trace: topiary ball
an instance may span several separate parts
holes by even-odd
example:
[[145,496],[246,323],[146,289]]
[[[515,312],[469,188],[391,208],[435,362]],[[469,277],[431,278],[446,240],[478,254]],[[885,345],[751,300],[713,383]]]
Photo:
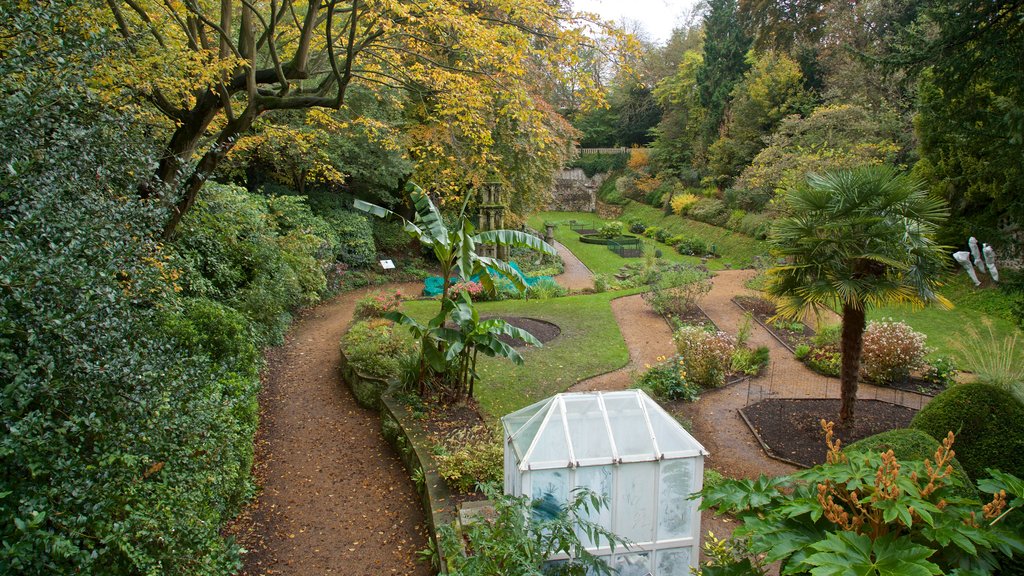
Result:
[[[934,462],[935,453],[941,443],[924,431],[909,428],[892,430],[871,436],[850,444],[843,449],[846,454],[858,451],[864,452],[868,451],[881,453],[891,449],[899,461],[914,461],[923,462],[926,457]],[[978,493],[976,488],[959,461],[955,458],[949,463],[953,468],[952,479],[958,484],[951,489],[953,493],[963,498],[978,499]],[[954,452],[958,446],[954,444]]]
[[938,395],[915,416],[911,423],[911,427],[925,432],[940,441],[951,431],[957,436],[953,448],[967,475],[975,480],[988,477],[985,468],[993,468],[1024,478],[1024,406],[1010,391],[988,384],[972,383],[955,386]]

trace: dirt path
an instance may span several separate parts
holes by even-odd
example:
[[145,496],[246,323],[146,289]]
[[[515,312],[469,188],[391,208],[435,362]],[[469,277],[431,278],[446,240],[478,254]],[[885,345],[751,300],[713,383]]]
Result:
[[564,272],[554,277],[554,280],[560,285],[569,290],[578,290],[593,287],[593,274],[585,264],[580,260],[566,247],[562,243],[555,242],[554,246],[562,260],[564,265]]
[[[794,398],[839,398],[840,380],[815,373],[794,357],[792,353],[756,322],[751,322],[750,347],[768,346],[770,353],[771,363],[761,376],[733,386],[704,393],[699,401],[684,408],[684,413],[693,420],[695,435],[711,453],[707,465],[729,476],[753,478],[762,473],[773,475],[790,473],[797,468],[767,456],[737,411],[746,405],[771,397]],[[729,270],[716,273],[711,290],[700,302],[702,308],[721,330],[735,336],[744,320],[744,312],[731,301],[734,296],[754,293],[744,287],[744,282],[756,273],[751,270]],[[918,409],[926,400],[921,396],[862,383],[858,386],[858,399],[880,399]],[[839,317],[831,314],[820,320],[837,324]]]
[[[270,351],[263,381],[261,426],[257,436],[256,473],[262,492],[231,529],[246,550],[242,574],[325,575],[432,574],[426,565],[416,562],[414,552],[426,547],[423,512],[409,475],[380,434],[379,415],[358,406],[339,376],[338,340],[351,319],[355,301],[371,289],[346,294],[304,313],[294,324],[283,345]],[[395,285],[407,293],[414,293],[423,287],[419,284]]]

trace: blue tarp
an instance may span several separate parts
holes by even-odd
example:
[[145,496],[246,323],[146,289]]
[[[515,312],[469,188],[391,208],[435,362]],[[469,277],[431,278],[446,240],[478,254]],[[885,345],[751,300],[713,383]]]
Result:
[[[440,276],[430,276],[425,279],[424,286],[423,295],[429,297],[435,297],[441,295],[443,290],[443,278]],[[510,266],[522,275],[527,286],[532,286],[538,282],[544,280],[552,280],[551,276],[526,277],[515,262],[509,262]],[[495,269],[487,268],[490,275],[495,279],[496,283],[505,279]],[[474,275],[469,280],[473,282],[479,282],[479,275]],[[450,279],[452,284],[456,283],[458,279],[454,277]]]

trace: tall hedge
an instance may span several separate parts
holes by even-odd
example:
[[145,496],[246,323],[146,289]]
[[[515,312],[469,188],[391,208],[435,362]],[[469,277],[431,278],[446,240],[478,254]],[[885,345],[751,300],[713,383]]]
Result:
[[911,427],[925,432],[938,440],[944,439],[950,430],[956,435],[954,450],[966,473],[975,480],[987,477],[985,468],[994,468],[1024,478],[1024,405],[1011,393],[999,387],[980,383],[973,383],[954,386],[937,396],[914,417]]

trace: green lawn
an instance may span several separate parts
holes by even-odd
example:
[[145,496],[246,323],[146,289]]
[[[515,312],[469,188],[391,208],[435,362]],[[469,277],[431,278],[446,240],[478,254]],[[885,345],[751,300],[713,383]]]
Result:
[[[607,246],[583,243],[579,241],[579,235],[570,229],[568,220],[594,223],[594,228],[598,228],[606,222],[592,213],[570,212],[542,212],[529,217],[528,224],[535,229],[544,230],[544,222],[555,222],[559,224],[555,230],[555,239],[570,249],[594,274],[613,274],[626,264],[639,261],[639,258],[624,258],[611,251]],[[647,250],[661,249],[663,259],[695,265],[700,263],[700,259],[692,256],[679,255],[673,248],[661,244],[651,239],[640,237]],[[721,269],[715,260],[708,262],[711,269]]]
[[[661,211],[632,201],[626,208],[620,220],[624,222],[629,218],[638,218],[651,226],[660,226],[678,234],[687,234],[715,245],[721,257],[707,261],[707,267],[712,270],[751,267],[754,257],[767,251],[765,243],[732,231],[675,216],[665,216]],[[555,230],[556,240],[565,245],[596,274],[611,274],[617,272],[621,266],[636,259],[621,258],[605,246],[586,244],[579,241],[579,235],[569,228],[568,220],[593,223],[595,229],[607,222],[593,213],[571,212],[540,212],[528,218],[528,224],[534,229],[543,230],[545,221],[559,223]],[[679,254],[671,247],[647,238],[641,238],[648,250],[661,249],[663,258],[671,261],[692,264],[700,264],[700,258]]]
[[[934,354],[950,355],[962,364],[962,356],[954,344],[964,341],[967,336],[964,327],[973,325],[977,327],[981,335],[987,338],[989,330],[983,324],[990,325],[993,333],[998,340],[1011,337],[1019,331],[1015,323],[1009,319],[1009,297],[996,288],[975,289],[964,273],[956,273],[940,291],[955,304],[953,310],[945,310],[932,306],[916,310],[908,306],[891,306],[869,310],[868,320],[888,318],[904,321],[917,331],[927,335],[927,345],[935,350]],[[1024,362],[1024,350],[1018,347],[1018,362]],[[962,369],[971,370],[970,366],[961,365]]]
[[[478,364],[481,380],[476,386],[476,396],[487,416],[493,419],[565,390],[578,381],[622,367],[628,363],[628,351],[611,311],[610,300],[636,291],[622,291],[544,300],[488,302],[476,304],[482,315],[526,316],[551,322],[561,327],[561,335],[541,348],[528,348],[521,350],[525,363],[519,367],[508,361],[481,357]],[[439,305],[437,301],[412,301],[405,304],[405,312],[424,322],[436,313]]]
[[636,202],[629,202],[620,218],[624,221],[634,218],[641,220],[649,226],[658,226],[677,234],[683,234],[704,240],[707,244],[715,244],[722,258],[713,261],[719,269],[727,264],[733,268],[751,268],[755,256],[766,254],[768,250],[767,243],[738,232],[673,215],[665,215],[662,210]]

